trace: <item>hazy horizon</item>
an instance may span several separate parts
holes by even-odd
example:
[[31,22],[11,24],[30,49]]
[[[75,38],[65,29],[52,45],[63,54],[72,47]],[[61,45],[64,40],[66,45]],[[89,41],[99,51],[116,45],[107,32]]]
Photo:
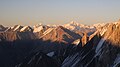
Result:
[[96,23],[110,22],[117,21],[120,17],[119,12],[120,14],[120,10],[119,8],[120,4],[120,0],[58,0],[60,1],[54,0],[0,0],[0,24],[7,26],[12,26],[17,24],[24,25],[33,25],[31,26],[41,23],[48,25],[46,24],[63,24],[67,23],[71,21],[75,21],[82,24],[90,25]]

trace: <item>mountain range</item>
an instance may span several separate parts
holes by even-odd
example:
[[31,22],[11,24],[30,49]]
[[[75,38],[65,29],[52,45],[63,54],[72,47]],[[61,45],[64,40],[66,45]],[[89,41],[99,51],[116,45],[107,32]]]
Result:
[[3,67],[119,67],[120,65],[120,21],[113,22],[109,23],[99,23],[91,25],[87,25],[81,24],[73,21],[69,23],[62,25],[48,25],[38,24],[32,27],[30,26],[15,25],[12,27],[5,27],[2,25],[0,25],[0,66]]

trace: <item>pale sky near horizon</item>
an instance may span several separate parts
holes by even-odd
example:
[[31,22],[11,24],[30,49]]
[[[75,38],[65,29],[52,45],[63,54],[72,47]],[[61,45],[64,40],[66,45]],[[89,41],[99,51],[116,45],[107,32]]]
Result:
[[67,23],[71,21],[75,21],[82,24],[86,24],[88,25],[96,23],[108,22],[117,21],[120,17],[120,0],[0,0],[0,24],[7,26],[12,26],[17,24],[24,25],[34,25],[39,23],[48,24],[63,24]]

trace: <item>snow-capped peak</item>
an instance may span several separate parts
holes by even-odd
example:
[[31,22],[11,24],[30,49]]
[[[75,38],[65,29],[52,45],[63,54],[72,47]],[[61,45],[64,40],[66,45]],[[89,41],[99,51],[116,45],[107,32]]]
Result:
[[96,30],[94,29],[95,27],[82,24],[72,21],[70,23],[66,24],[65,24],[62,26],[72,31],[76,31],[77,30],[81,31],[89,29],[87,30]]
[[15,29],[12,31],[16,31],[22,26],[19,25],[18,24],[16,28],[15,26]]
[[105,25],[107,23],[99,23],[91,25],[95,27],[98,28],[99,28]]
[[21,32],[32,31],[30,27],[29,26],[25,26],[19,31]]
[[38,32],[42,30],[43,30],[43,26],[40,26],[36,28],[35,26],[33,32]]
[[50,28],[46,30],[43,34],[44,36],[51,32],[54,28]]
[[2,25],[0,25],[0,31],[3,30],[5,30],[5,27]]
[[42,25],[44,24],[40,23],[32,27],[36,28],[40,26],[44,26]]
[[77,26],[80,24],[75,21],[72,21],[68,24],[71,24]]

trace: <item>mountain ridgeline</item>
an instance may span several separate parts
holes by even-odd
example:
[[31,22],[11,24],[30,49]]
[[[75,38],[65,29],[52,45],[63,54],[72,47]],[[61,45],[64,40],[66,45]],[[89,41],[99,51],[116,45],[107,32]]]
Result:
[[73,21],[69,23],[62,25],[47,25],[39,24],[32,27],[28,26],[14,25],[16,26],[10,27],[5,27],[2,25],[0,25],[0,67],[120,67],[120,21],[109,23],[100,23],[89,26],[77,23]]

